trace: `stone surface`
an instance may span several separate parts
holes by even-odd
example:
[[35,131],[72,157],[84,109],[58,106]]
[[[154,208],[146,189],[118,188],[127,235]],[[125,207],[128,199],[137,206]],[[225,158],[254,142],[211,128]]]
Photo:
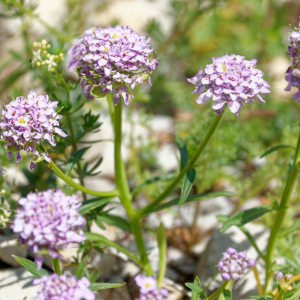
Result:
[[26,258],[28,253],[27,249],[23,247],[22,248],[18,246],[17,241],[17,235],[12,235],[6,236],[0,235],[0,260],[14,267],[20,267],[20,264],[15,261],[16,260],[12,258],[12,254],[13,255]]
[[15,269],[6,269],[0,270],[0,300],[22,300],[26,297],[28,298],[25,300],[35,300],[37,292],[41,291],[42,285],[35,286],[31,285],[34,278],[28,271],[26,271],[23,267]]
[[[207,246],[198,263],[195,275],[198,276],[203,286],[206,286],[217,272],[216,264],[221,259],[222,255],[229,247],[233,247],[240,251],[246,251],[248,257],[250,258],[257,259],[258,255],[255,250],[250,244],[244,235],[237,227],[233,226],[223,233],[219,234],[219,228],[215,229]],[[247,298],[251,295],[258,295],[257,286],[253,272],[249,271],[236,282],[233,289],[233,299],[240,299]],[[249,223],[245,225],[254,238],[260,250],[263,251],[266,247],[269,235],[268,230],[263,226]],[[210,286],[210,291],[216,290],[221,284],[221,278],[219,274]],[[261,277],[261,281],[264,282],[262,267],[260,266],[260,262],[258,259],[257,264],[258,270]]]

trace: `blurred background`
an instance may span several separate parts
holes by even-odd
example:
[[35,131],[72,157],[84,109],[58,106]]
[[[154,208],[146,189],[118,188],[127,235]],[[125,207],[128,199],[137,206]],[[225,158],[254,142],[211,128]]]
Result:
[[[265,96],[266,104],[252,103],[243,108],[238,117],[227,111],[222,122],[213,139],[206,149],[197,167],[197,178],[193,193],[200,193],[224,189],[236,192],[238,197],[217,199],[203,204],[195,203],[150,217],[145,221],[150,235],[152,228],[162,220],[168,231],[168,245],[172,249],[178,250],[189,258],[190,269],[182,270],[177,266],[171,266],[175,282],[182,282],[194,276],[196,263],[217,223],[215,217],[217,213],[230,214],[242,208],[271,203],[268,193],[272,193],[278,200],[293,152],[287,148],[266,157],[259,158],[269,148],[280,144],[295,145],[298,126],[292,125],[299,121],[300,105],[292,98],[293,92],[285,92],[285,71],[292,62],[287,55],[289,24],[293,27],[299,25],[300,4],[298,0],[100,0],[49,0],[34,1],[0,0],[0,108],[14,97],[21,95],[32,89],[41,93],[45,91],[55,100],[65,97],[55,90],[53,75],[44,68],[33,68],[29,61],[32,56],[33,42],[45,39],[52,45],[50,50],[55,54],[65,53],[65,61],[59,66],[67,80],[76,82],[76,75],[69,72],[66,67],[68,58],[66,52],[75,40],[85,29],[96,26],[128,25],[140,33],[149,35],[152,39],[152,45],[160,65],[152,75],[152,86],[145,84],[135,91],[136,96],[124,113],[124,130],[125,142],[123,151],[132,190],[151,177],[172,172],[178,169],[178,152],[175,139],[176,133],[184,139],[190,152],[194,151],[206,132],[215,114],[211,107],[211,100],[200,106],[196,103],[197,94],[192,94],[193,86],[185,80],[194,76],[200,68],[210,63],[212,57],[225,55],[226,53],[243,55],[248,59],[257,58],[257,68],[263,70],[265,78],[271,85],[272,93]],[[74,108],[79,100],[83,103],[82,111],[100,114],[98,122],[102,123],[99,132],[90,132],[86,137],[86,141],[102,139],[101,143],[94,144],[86,151],[82,162],[96,162],[100,155],[104,158],[94,171],[96,175],[87,177],[84,183],[90,188],[108,190],[114,187],[112,144],[112,131],[105,99],[87,101],[78,87],[71,95]],[[7,191],[6,200],[13,209],[18,197],[36,189],[42,190],[63,184],[41,162],[35,170],[29,171],[29,160],[23,159],[17,167],[8,163],[2,142],[0,146],[0,168],[4,169],[0,182]],[[140,207],[156,196],[166,183],[162,181],[137,195],[136,206]],[[299,215],[298,197],[300,189],[297,188],[289,214],[289,222]],[[84,123],[82,116],[73,116],[75,131],[79,132]],[[61,159],[60,149],[67,150],[58,138],[58,150],[52,154],[54,158]],[[257,222],[268,227],[272,222],[272,213]],[[278,251],[288,256],[288,240],[284,246],[279,246]],[[291,254],[289,260],[296,262]],[[8,231],[2,230],[3,236]],[[79,144],[79,148],[87,145]],[[300,266],[298,261],[295,268]]]

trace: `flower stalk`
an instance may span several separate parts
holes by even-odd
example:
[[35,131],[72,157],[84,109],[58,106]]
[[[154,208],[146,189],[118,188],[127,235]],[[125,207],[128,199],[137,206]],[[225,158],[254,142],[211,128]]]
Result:
[[54,272],[59,275],[62,275],[61,265],[60,263],[60,259],[58,258],[53,258],[52,260],[53,268]]
[[143,217],[147,216],[151,210],[167,197],[180,182],[183,178],[189,167],[196,163],[199,157],[203,151],[210,140],[215,131],[218,126],[223,115],[225,110],[224,110],[219,114],[217,114],[206,135],[204,139],[194,154],[188,162],[187,164],[180,172],[177,176],[164,191],[162,194],[161,194],[149,204],[143,208],[139,210],[139,214],[142,218]]
[[123,162],[121,154],[122,136],[122,100],[115,107],[114,115],[115,119],[114,123],[115,133],[115,142],[114,146],[115,152],[115,179],[117,188],[119,192],[120,199],[122,203],[125,208],[129,218],[132,232],[134,235],[138,250],[140,255],[140,259],[144,267],[144,269],[147,275],[153,275],[153,271],[149,262],[145,246],[142,235],[142,231],[139,217],[132,204],[132,196],[129,189],[124,162]]
[[297,145],[295,152],[294,161],[292,168],[288,176],[279,207],[277,214],[270,236],[267,247],[266,262],[266,281],[264,289],[264,293],[265,295],[272,290],[273,282],[273,274],[272,267],[274,259],[274,252],[277,240],[278,240],[279,234],[284,222],[290,198],[295,185],[296,180],[298,176],[299,171],[298,169],[298,165],[300,161],[300,129],[299,133]]
[[233,282],[232,278],[230,281],[223,281],[223,283],[220,288],[207,298],[206,300],[213,300],[220,296],[222,294],[223,290],[227,288],[230,284],[232,287]]

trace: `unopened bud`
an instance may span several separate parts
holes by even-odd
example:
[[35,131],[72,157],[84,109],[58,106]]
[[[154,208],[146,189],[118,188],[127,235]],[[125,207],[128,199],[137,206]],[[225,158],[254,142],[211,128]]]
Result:
[[38,47],[38,43],[36,42],[34,42],[33,45],[33,47],[36,47],[34,48]]
[[2,189],[0,192],[0,194],[4,194],[2,195],[6,194],[6,190]]
[[47,45],[47,42],[44,38],[41,42],[42,45]]
[[36,65],[39,66],[42,64],[39,62],[37,62]]

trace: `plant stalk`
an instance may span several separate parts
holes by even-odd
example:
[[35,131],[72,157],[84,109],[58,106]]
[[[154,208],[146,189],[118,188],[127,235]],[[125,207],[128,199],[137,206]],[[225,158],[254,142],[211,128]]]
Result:
[[97,191],[89,189],[75,182],[69,177],[62,172],[59,168],[53,161],[52,158],[50,162],[51,163],[47,163],[47,166],[55,172],[58,177],[59,177],[65,182],[76,189],[85,193],[91,195],[102,197],[115,197],[119,196],[119,192],[116,190],[115,190],[104,192]]
[[153,208],[166,198],[179,183],[182,179],[187,171],[189,167],[196,163],[197,160],[201,154],[211,138],[217,127],[223,115],[225,110],[223,110],[220,115],[218,114],[217,114],[206,135],[204,139],[194,154],[188,162],[187,164],[180,172],[177,176],[171,183],[164,191],[163,193],[146,206],[138,211],[139,215],[143,217],[147,215]]
[[138,250],[140,255],[140,259],[143,265],[143,267],[147,275],[152,275],[154,274],[147,256],[146,248],[143,240],[141,227],[140,220],[132,204],[132,196],[130,191],[126,174],[125,166],[121,155],[122,135],[122,100],[115,106],[114,116],[115,118],[114,126],[115,132],[115,139],[114,143],[115,149],[115,179],[117,188],[120,194],[120,199],[127,213],[130,220],[131,230],[134,235]]
[[53,258],[52,261],[53,265],[53,269],[56,274],[61,275],[62,275],[61,265],[60,263],[60,259],[58,258]]
[[232,279],[229,281],[223,281],[223,283],[220,288],[207,298],[205,299],[208,300],[213,300],[220,296],[222,293],[225,288],[226,290],[226,288],[230,283],[232,286]]
[[295,152],[294,162],[291,170],[288,176],[279,207],[273,227],[270,236],[267,247],[266,260],[266,281],[264,289],[264,295],[268,294],[272,289],[273,283],[273,274],[272,267],[274,259],[274,252],[277,240],[278,240],[279,234],[284,222],[290,198],[295,185],[296,180],[299,172],[298,168],[298,164],[300,160],[300,128],[299,133],[297,145]]

